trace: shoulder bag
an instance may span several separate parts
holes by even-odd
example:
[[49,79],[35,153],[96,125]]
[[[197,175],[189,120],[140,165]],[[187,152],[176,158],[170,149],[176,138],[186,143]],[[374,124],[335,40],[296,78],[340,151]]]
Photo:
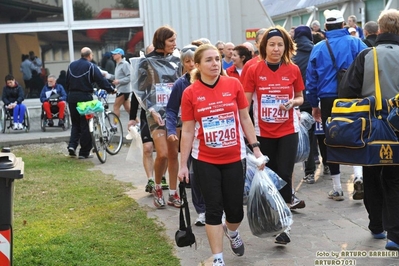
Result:
[[[179,187],[180,196],[182,203],[180,210],[179,224],[179,229],[175,234],[175,241],[178,247],[181,247],[192,246],[192,244],[195,244],[195,250],[196,248],[196,241],[195,236],[192,231],[190,218],[190,214],[188,204],[185,188],[186,186],[185,182],[180,182]],[[184,215],[185,214],[186,219],[185,221]],[[184,213],[183,215],[183,211],[184,209]]]
[[326,122],[325,141],[327,148],[327,162],[352,165],[365,165],[369,166],[386,165],[399,165],[399,142],[397,136],[387,120],[388,115],[392,109],[388,99],[382,99],[378,72],[378,62],[376,49],[373,47],[375,80],[375,96],[371,96],[360,99],[336,99],[333,104],[331,116]]
[[326,44],[331,58],[333,63],[334,68],[337,70],[337,85],[339,85],[345,74],[347,70],[348,69],[338,69],[338,66],[336,65],[336,61],[334,56],[330,45],[328,41],[329,40],[326,40]]

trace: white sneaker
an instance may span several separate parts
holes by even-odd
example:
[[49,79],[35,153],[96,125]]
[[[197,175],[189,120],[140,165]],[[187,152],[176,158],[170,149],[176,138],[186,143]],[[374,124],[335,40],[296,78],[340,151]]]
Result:
[[195,225],[198,226],[205,226],[205,213],[200,213],[197,219],[196,220]]
[[18,128],[19,130],[23,130],[23,125],[20,123],[18,123]]
[[225,265],[223,260],[219,258],[220,259],[214,259],[213,262],[212,266],[225,266]]
[[19,126],[18,127],[19,123],[14,123],[13,128],[14,130],[18,130]]

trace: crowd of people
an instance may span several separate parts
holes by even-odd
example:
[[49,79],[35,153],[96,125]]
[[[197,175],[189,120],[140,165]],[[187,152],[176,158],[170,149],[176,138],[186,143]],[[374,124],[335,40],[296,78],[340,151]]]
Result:
[[[193,204],[198,215],[194,224],[205,227],[215,266],[225,265],[223,257],[223,234],[230,240],[230,247],[235,255],[242,256],[246,250],[238,229],[243,219],[243,195],[247,148],[258,158],[269,158],[258,165],[260,170],[267,166],[287,183],[278,191],[290,209],[305,209],[306,203],[295,196],[293,172],[298,144],[300,112],[306,112],[318,122],[309,129],[310,153],[304,164],[304,174],[300,181],[310,185],[316,183],[315,172],[320,156],[324,175],[331,175],[332,188],[325,197],[337,201],[344,200],[339,164],[329,162],[322,129],[331,113],[334,100],[340,97],[354,98],[372,95],[369,89],[375,82],[366,78],[373,69],[365,65],[373,61],[371,47],[377,46],[380,66],[385,66],[379,81],[387,86],[382,87],[382,98],[391,98],[398,92],[399,76],[394,74],[399,62],[393,58],[399,58],[399,10],[382,11],[377,22],[369,21],[360,29],[355,16],[349,16],[346,22],[340,10],[326,10],[324,29],[316,19],[310,26],[298,25],[288,31],[279,26],[259,29],[256,34],[255,45],[246,42],[235,46],[232,42],[217,41],[213,46],[207,38],[196,39],[179,50],[176,43],[178,35],[169,25],[158,28],[143,56],[127,62],[123,48],[118,48],[104,55],[100,69],[92,63],[93,53],[89,47],[81,49],[81,58],[71,63],[57,81],[54,75],[49,76],[40,96],[44,109],[49,110],[48,98],[54,93],[67,97],[72,123],[71,137],[67,148],[70,156],[82,159],[91,158],[92,144],[85,117],[79,115],[76,109],[77,102],[93,100],[93,80],[98,87],[116,95],[113,111],[119,116],[121,105],[129,115],[128,128],[139,125],[143,144],[143,165],[148,179],[145,191],[151,194],[156,208],[164,208],[166,204],[180,209],[182,203],[176,189],[178,180],[191,186]],[[379,239],[387,238],[386,250],[399,250],[399,214],[397,202],[399,195],[398,179],[396,175],[397,166],[354,166],[353,200],[363,200],[369,216],[369,227],[372,237]],[[8,74],[2,97],[6,107],[14,110],[15,129],[20,129],[24,111],[23,91],[12,76]],[[22,61],[21,70],[24,74],[25,86],[31,87],[33,66],[42,64],[32,55]],[[275,236],[275,243],[285,245],[291,242],[291,228],[287,229]],[[337,74],[340,69],[348,70],[339,84]],[[66,99],[62,98],[59,109],[64,109]],[[163,195],[164,189],[169,189],[166,202]],[[169,179],[168,184],[164,176],[167,172]],[[63,124],[63,111],[59,123]],[[22,69],[30,67],[29,73]],[[156,149],[156,158],[152,155]]]

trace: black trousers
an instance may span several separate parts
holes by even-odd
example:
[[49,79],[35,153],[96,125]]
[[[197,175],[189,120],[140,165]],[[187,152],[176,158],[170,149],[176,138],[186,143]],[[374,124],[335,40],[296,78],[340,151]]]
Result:
[[399,175],[398,177],[399,166],[364,166],[363,169],[364,195],[364,203],[369,215],[369,229],[374,233],[379,233],[384,230],[387,231],[387,235],[388,239],[398,244],[399,244]]
[[205,214],[206,224],[213,225],[217,225],[221,224],[222,215],[224,210],[226,216],[226,220],[230,223],[240,223],[244,217],[243,204],[244,179],[246,168],[246,159],[234,163],[226,164],[213,164],[193,159],[192,163],[195,176],[195,180],[199,186],[205,202],[206,211]]
[[[325,125],[328,118],[329,117],[331,116],[331,112],[333,104],[333,103],[336,98],[322,98],[321,100],[320,98],[321,106],[321,116],[323,125],[323,129],[325,133],[326,132],[326,128]],[[339,164],[331,163],[327,163],[327,164],[329,167],[331,174],[331,175],[335,175],[340,174],[340,166]],[[325,160],[328,161],[328,151],[327,151]],[[323,156],[323,160],[324,162],[324,158]]]
[[71,147],[75,149],[75,151],[79,143],[81,147],[79,151],[79,156],[88,156],[92,148],[92,142],[87,121],[85,116],[81,116],[78,112],[76,108],[78,103],[70,102],[68,104],[70,112],[71,122],[72,122],[71,133],[68,147]]
[[268,156],[270,160],[267,164],[268,167],[280,176],[287,184],[281,189],[279,191],[283,198],[286,203],[291,203],[292,195],[292,176],[294,168],[298,144],[298,134],[294,133],[280,138],[264,138],[258,136],[258,140],[261,145],[261,150],[263,154]]

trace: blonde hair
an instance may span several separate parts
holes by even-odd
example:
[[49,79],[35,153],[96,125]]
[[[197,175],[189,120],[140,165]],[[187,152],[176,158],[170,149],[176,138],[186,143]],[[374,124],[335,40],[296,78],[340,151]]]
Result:
[[378,24],[380,31],[380,33],[390,33],[394,34],[399,35],[399,26],[398,28],[399,22],[399,11],[395,9],[388,9],[390,10],[386,10],[382,11],[378,19]]
[[266,60],[267,55],[266,50],[267,45],[268,41],[268,35],[271,30],[277,30],[281,33],[283,40],[285,48],[282,58],[282,63],[287,64],[291,64],[293,63],[291,59],[296,53],[296,45],[287,31],[282,27],[278,25],[277,26],[268,28],[263,35],[262,39],[259,46],[259,52],[262,60]]
[[[208,50],[213,50],[217,51],[219,55],[220,55],[219,51],[214,45],[210,44],[201,44],[196,50],[194,54],[194,63],[196,64],[200,64],[203,57],[204,52]],[[200,71],[196,68],[191,71],[191,83],[196,82],[194,81],[199,80],[201,79],[201,75]],[[220,56],[220,62],[221,71],[220,75],[221,75],[225,76],[226,74],[223,69],[221,63],[222,61]]]

